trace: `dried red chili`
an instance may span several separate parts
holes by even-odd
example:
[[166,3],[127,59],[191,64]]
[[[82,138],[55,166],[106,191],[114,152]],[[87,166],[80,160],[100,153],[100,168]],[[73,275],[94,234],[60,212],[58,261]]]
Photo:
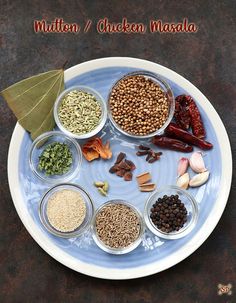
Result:
[[152,143],[156,145],[157,146],[173,150],[184,152],[191,152],[193,151],[193,147],[179,140],[171,138],[164,136],[156,136],[152,138]]
[[189,114],[191,118],[191,126],[193,134],[197,137],[203,139],[201,138],[205,138],[206,135],[202,120],[200,114],[200,113],[196,104],[192,98],[191,99],[189,106]]
[[182,128],[186,130],[189,129],[191,121],[191,117],[190,117],[188,108],[190,100],[189,99],[190,96],[182,95],[180,95],[175,98],[175,111],[174,115],[176,123]]
[[199,138],[204,138],[205,136],[205,131],[201,117],[197,106],[195,102],[191,96],[184,95],[180,95],[176,97],[175,102],[176,100],[175,109],[175,113],[174,115],[176,123],[178,126],[185,130],[188,130],[190,126],[194,135]]
[[176,124],[174,123],[170,123],[167,128],[166,127],[165,133],[172,138],[177,138],[175,139],[181,140],[189,144],[191,144],[200,148],[204,150],[208,150],[212,148],[214,146],[209,142],[205,141],[182,129]]

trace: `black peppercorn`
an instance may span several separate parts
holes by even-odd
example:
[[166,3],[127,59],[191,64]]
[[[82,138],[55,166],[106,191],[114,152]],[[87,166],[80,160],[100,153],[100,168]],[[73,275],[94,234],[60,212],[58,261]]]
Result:
[[187,221],[187,210],[184,205],[180,200],[178,195],[173,195],[169,196],[165,195],[161,198],[157,198],[159,199],[152,205],[150,217],[155,226],[162,231],[168,233],[175,231],[179,231],[184,225]]

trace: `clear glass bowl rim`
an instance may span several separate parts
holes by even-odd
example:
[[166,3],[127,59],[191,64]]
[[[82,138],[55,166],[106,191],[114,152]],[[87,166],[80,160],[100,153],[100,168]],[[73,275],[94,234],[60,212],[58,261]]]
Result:
[[[96,210],[93,217],[91,225],[92,227],[92,236],[94,240],[94,241],[98,246],[99,247],[106,252],[112,254],[119,255],[128,253],[132,251],[138,247],[142,240],[142,236],[143,236],[145,230],[145,226],[142,214],[141,213],[135,206],[128,202],[122,199],[112,199],[100,205]],[[121,204],[125,205],[129,207],[135,212],[139,219],[140,225],[140,230],[138,238],[132,243],[128,246],[123,248],[112,248],[106,245],[102,242],[97,234],[95,225],[96,223],[96,217],[99,212],[106,206],[110,205],[111,204]]]
[[[63,238],[73,238],[81,236],[84,232],[88,230],[91,225],[95,209],[93,201],[91,197],[85,189],[79,185],[72,183],[60,183],[53,186],[46,191],[43,195],[40,201],[38,209],[39,217],[42,224],[46,229],[47,231],[55,236],[57,236]],[[62,187],[64,186],[70,186],[76,188],[76,190],[82,191],[87,197],[92,209],[92,214],[90,219],[83,228],[84,229],[80,229],[70,232],[63,232],[57,231],[53,226],[51,230],[45,222],[42,214],[43,208],[43,204],[47,195],[56,188],[58,187]]]
[[[153,192],[148,198],[145,204],[144,209],[144,220],[149,230],[156,235],[162,238],[168,239],[172,240],[181,238],[185,236],[193,230],[193,229],[196,225],[198,219],[199,213],[199,209],[198,204],[194,197],[186,190],[184,190],[177,186],[172,185],[168,185],[168,186],[161,187],[160,189]],[[164,232],[158,229],[153,223],[150,218],[150,212],[148,211],[150,204],[150,203],[154,204],[154,197],[158,194],[163,194],[163,195],[167,194],[168,190],[171,190],[178,191],[186,197],[188,198],[192,207],[192,218],[189,224],[178,231],[169,233]]]
[[[141,139],[150,138],[156,135],[162,134],[171,121],[173,117],[175,109],[175,101],[173,92],[169,84],[163,79],[161,75],[151,72],[144,70],[137,70],[139,71],[135,71],[127,73],[113,83],[112,86],[109,91],[107,99],[108,117],[114,127],[121,133],[127,136],[132,138]],[[168,118],[162,127],[156,130],[156,131],[146,135],[140,136],[131,134],[125,131],[114,121],[110,108],[110,99],[112,91],[120,81],[126,78],[131,76],[135,76],[136,75],[141,75],[155,79],[156,81],[160,83],[164,86],[166,90],[165,92],[169,91],[170,95],[169,97],[170,105],[170,109]]]
[[[55,121],[59,129],[68,136],[72,137],[76,139],[86,139],[90,138],[94,136],[99,132],[101,131],[105,124],[107,120],[107,105],[104,99],[99,92],[92,88],[88,86],[82,85],[74,85],[62,91],[60,95],[57,98],[54,104],[53,113]],[[60,121],[60,120],[58,116],[58,109],[62,101],[63,97],[71,91],[73,91],[74,90],[80,90],[94,95],[101,106],[102,114],[101,120],[97,127],[90,132],[85,134],[78,135],[71,132],[64,127]]]

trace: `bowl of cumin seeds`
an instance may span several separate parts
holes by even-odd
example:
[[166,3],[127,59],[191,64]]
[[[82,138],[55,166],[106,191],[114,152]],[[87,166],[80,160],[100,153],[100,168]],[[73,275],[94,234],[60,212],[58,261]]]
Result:
[[133,250],[138,247],[141,242],[144,229],[144,225],[142,216],[138,209],[137,209],[131,204],[123,200],[110,200],[99,207],[96,211],[93,218],[92,225],[93,234],[93,238],[96,244],[103,250],[108,253],[113,254],[119,255],[131,252]]

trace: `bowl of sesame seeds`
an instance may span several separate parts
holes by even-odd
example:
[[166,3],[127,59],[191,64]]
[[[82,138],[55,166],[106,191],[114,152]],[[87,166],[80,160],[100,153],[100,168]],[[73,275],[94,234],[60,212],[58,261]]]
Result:
[[90,196],[83,188],[78,185],[70,183],[62,183],[54,186],[47,191],[43,196],[40,202],[39,207],[39,216],[42,223],[46,230],[52,234],[59,237],[66,238],[70,238],[77,237],[83,234],[90,226],[91,222],[94,212],[94,207],[93,202]]
[[162,134],[172,119],[174,114],[175,104],[173,92],[168,84],[158,75],[145,71],[135,71],[125,75],[114,84],[111,89],[108,96],[108,115],[111,122],[118,131],[132,138],[149,138],[155,135]]
[[113,254],[119,255],[128,253],[138,247],[141,242],[144,231],[144,225],[141,213],[131,204],[123,200],[110,200],[99,207],[96,211],[93,218],[92,225],[93,234],[93,238],[96,244],[103,250],[108,253]]

